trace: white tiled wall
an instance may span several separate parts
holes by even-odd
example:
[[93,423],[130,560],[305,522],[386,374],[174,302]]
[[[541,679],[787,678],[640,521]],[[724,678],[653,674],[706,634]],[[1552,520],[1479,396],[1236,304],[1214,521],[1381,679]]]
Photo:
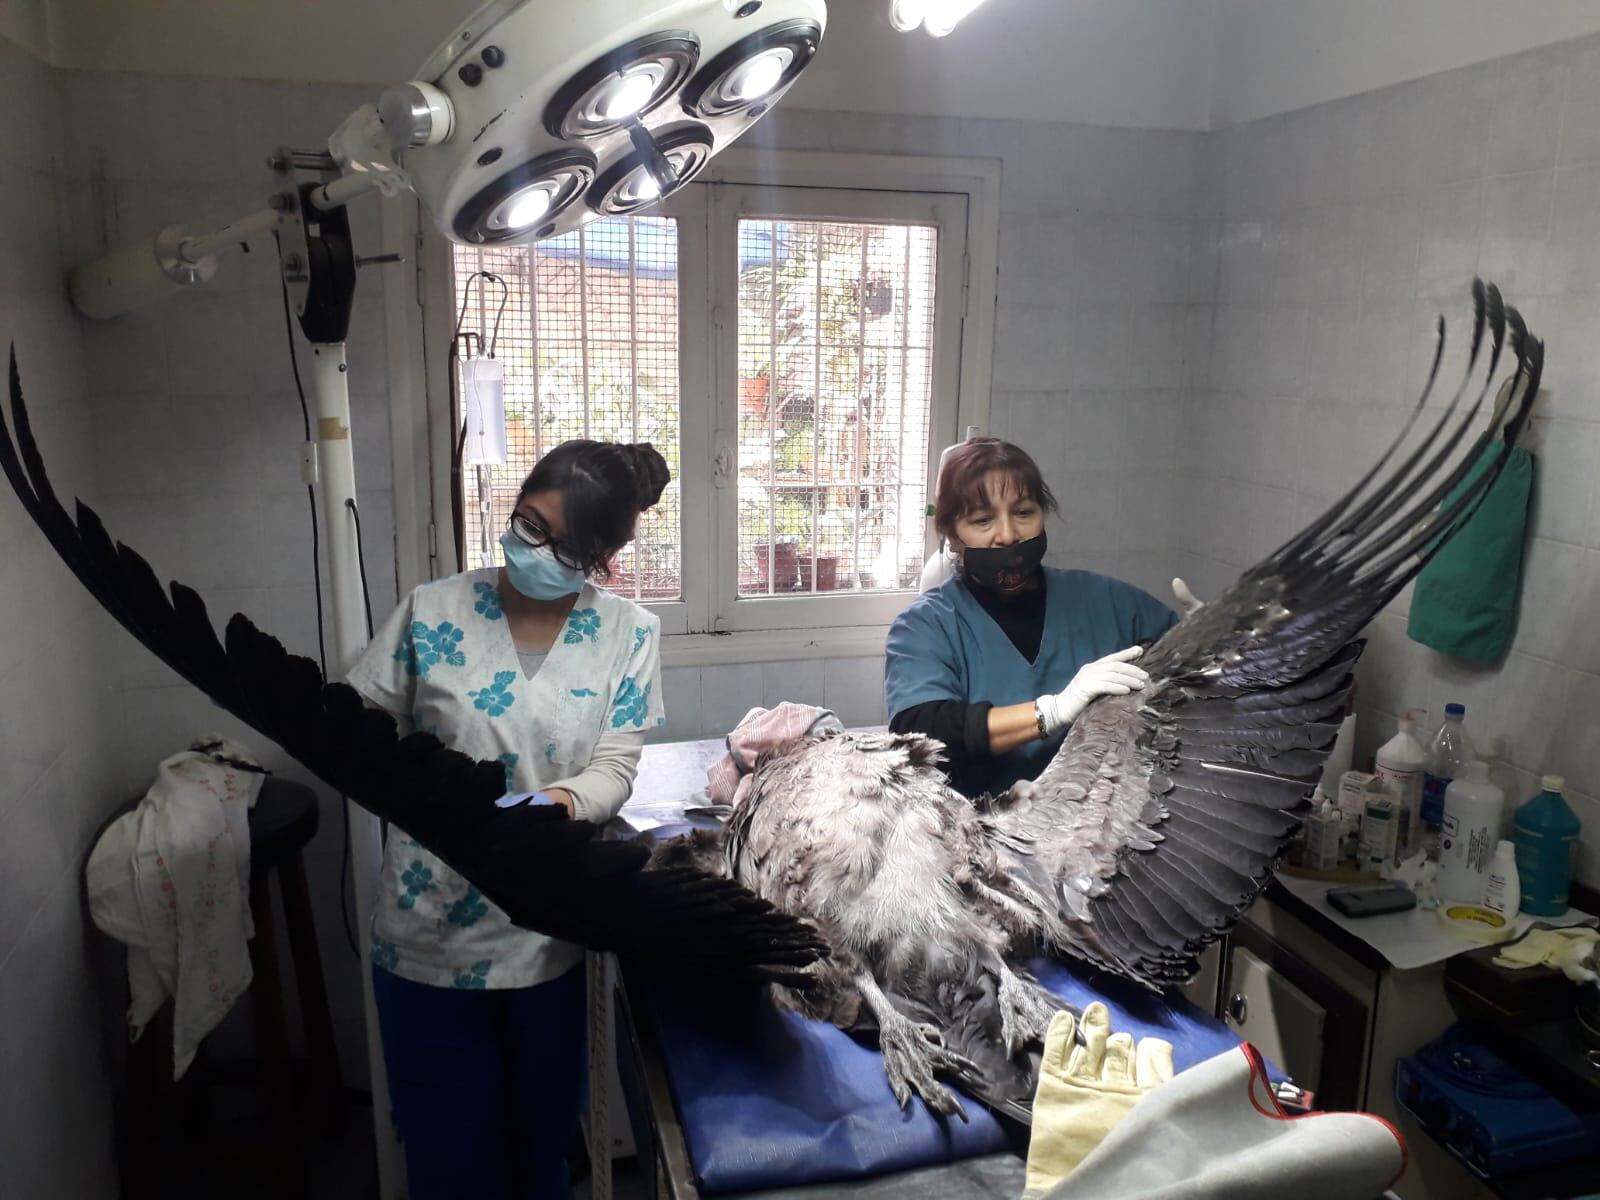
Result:
[[1519,802],[1536,791],[1538,772],[1565,772],[1585,828],[1579,873],[1600,884],[1600,655],[1593,625],[1600,610],[1600,491],[1594,483],[1600,433],[1600,39],[1582,39],[1211,134],[1204,203],[1211,214],[1208,243],[1217,263],[1208,300],[1212,355],[1206,383],[1192,398],[1185,438],[1187,536],[1201,593],[1222,587],[1244,565],[1270,550],[1370,462],[1422,385],[1434,316],[1444,310],[1459,334],[1470,313],[1465,290],[1475,272],[1497,282],[1548,343],[1548,370],[1529,444],[1538,455],[1538,486],[1519,631],[1507,662],[1481,669],[1449,660],[1406,638],[1407,596],[1375,621],[1361,679],[1362,750],[1367,753],[1393,730],[1397,712],[1425,706],[1435,724],[1451,699],[1469,705],[1468,727],[1483,740],[1501,738],[1506,764],[1501,781]]
[[[161,578],[178,578],[200,590],[218,627],[240,610],[298,654],[318,654],[309,507],[297,460],[305,430],[290,361],[272,243],[261,237],[246,254],[226,253],[209,288],[108,322],[81,322],[85,444],[94,457],[98,502],[113,534],[144,554]],[[71,265],[172,223],[211,229],[261,207],[272,182],[265,161],[276,145],[313,146],[367,95],[362,89],[57,71],[63,138],[62,258]],[[259,736],[226,717],[120,631],[111,639],[106,669],[116,686],[115,711],[103,737],[112,763],[111,797],[138,795],[159,759],[213,728],[233,734],[285,775],[305,779],[305,773]],[[393,510],[382,306],[378,279],[363,271],[349,342],[352,418],[367,572],[377,619],[394,604]],[[362,1079],[359,970],[339,928],[340,804],[321,788],[322,826],[307,855],[331,1000],[353,1082]],[[232,1016],[213,1038],[222,1055],[250,1050],[250,1023]],[[352,211],[357,251],[373,252],[377,236],[373,205]]]
[[[90,974],[80,868],[90,838],[113,804],[112,757],[101,734],[114,711],[106,659],[112,631],[76,580],[62,567],[6,488],[0,499],[0,840],[0,1076],[0,1155],[7,1194],[101,1196],[115,1193],[107,1057],[115,1045],[105,1037]],[[62,121],[52,72],[0,37],[0,107],[16,115],[0,146],[0,343],[15,350],[35,430],[59,493],[102,499],[92,449],[92,413],[84,397],[83,350],[65,296],[59,211],[62,184],[56,157]]]

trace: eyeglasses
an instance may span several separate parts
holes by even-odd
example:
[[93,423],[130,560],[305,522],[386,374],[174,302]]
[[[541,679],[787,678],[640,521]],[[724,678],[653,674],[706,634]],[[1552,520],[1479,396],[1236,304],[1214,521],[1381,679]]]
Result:
[[532,547],[537,548],[551,546],[554,540],[542,523],[519,512],[514,512],[508,517],[508,528],[519,540]]

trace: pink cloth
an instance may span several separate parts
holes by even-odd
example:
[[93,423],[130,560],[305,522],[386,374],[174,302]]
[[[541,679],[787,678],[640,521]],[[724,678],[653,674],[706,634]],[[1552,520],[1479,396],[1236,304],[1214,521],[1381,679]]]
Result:
[[708,792],[713,803],[735,806],[744,798],[757,757],[764,751],[783,742],[806,735],[843,731],[843,725],[831,710],[793,702],[785,702],[772,709],[756,708],[750,710],[726,739],[729,752],[708,769]]

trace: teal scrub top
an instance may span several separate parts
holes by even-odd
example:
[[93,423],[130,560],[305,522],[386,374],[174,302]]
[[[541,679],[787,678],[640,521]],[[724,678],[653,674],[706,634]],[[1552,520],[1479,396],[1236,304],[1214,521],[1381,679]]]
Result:
[[[888,635],[885,684],[888,714],[892,715],[931,701],[988,702],[997,707],[1027,702],[1064,690],[1082,665],[1131,646],[1156,639],[1178,622],[1175,613],[1140,588],[1091,572],[1044,569],[1045,619],[1037,660],[1028,662],[957,576],[922,595],[896,619]],[[1050,739],[1031,742],[994,760],[986,789],[997,792],[1022,779],[1036,778],[1059,747],[1065,731]]]

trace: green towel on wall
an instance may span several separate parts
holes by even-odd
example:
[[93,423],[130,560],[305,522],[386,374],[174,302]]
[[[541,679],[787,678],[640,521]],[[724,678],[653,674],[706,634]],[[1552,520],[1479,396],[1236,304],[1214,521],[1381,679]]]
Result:
[[[1476,662],[1496,661],[1509,649],[1515,630],[1528,514],[1534,473],[1533,455],[1521,447],[1512,448],[1504,469],[1476,513],[1417,577],[1408,629],[1410,638],[1447,655]],[[1493,443],[1458,489],[1444,502],[1446,508],[1492,465],[1502,445]]]

